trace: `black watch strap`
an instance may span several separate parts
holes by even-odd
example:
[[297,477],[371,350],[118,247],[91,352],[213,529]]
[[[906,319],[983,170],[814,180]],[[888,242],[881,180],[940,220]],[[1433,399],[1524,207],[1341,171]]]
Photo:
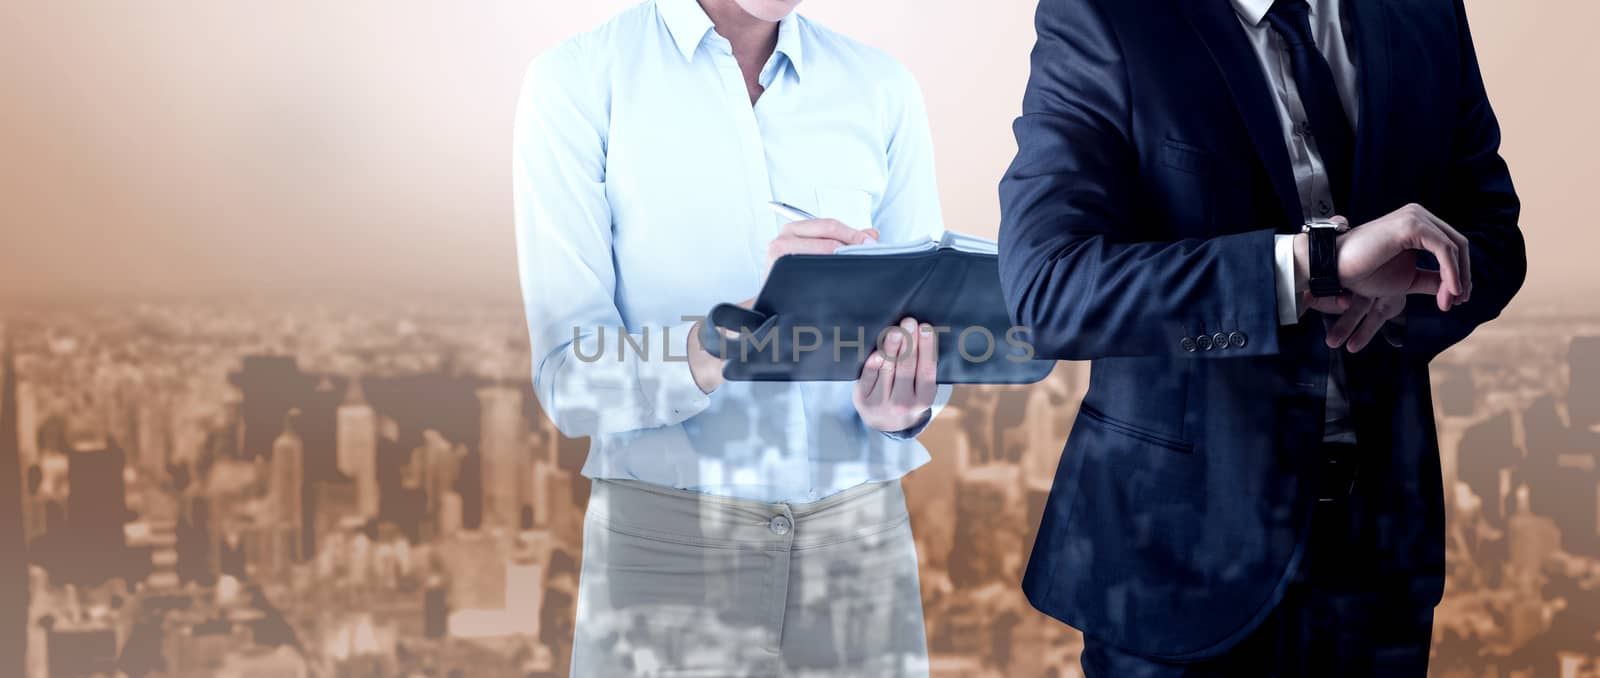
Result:
[[1348,229],[1345,225],[1334,222],[1317,222],[1307,225],[1304,230],[1308,235],[1309,290],[1314,297],[1333,297],[1343,294],[1344,290],[1338,277],[1337,258],[1337,239],[1339,234]]

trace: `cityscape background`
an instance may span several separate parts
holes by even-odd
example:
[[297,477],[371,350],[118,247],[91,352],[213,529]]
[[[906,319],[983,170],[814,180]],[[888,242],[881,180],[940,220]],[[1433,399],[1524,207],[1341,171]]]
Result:
[[[530,396],[528,355],[510,235],[509,126],[522,69],[531,57],[633,3],[497,0],[443,5],[423,0],[199,4],[23,0],[0,4],[0,150],[0,324],[6,337],[0,377],[0,611],[0,676],[562,676],[570,643],[586,482],[578,473],[587,443],[558,436]],[[1600,81],[1600,54],[1586,48],[1600,3],[1465,1],[1524,209],[1531,267],[1527,288],[1509,312],[1433,365],[1449,514],[1449,586],[1436,623],[1434,675],[1600,677],[1600,306],[1588,185],[1600,174],[1600,135],[1583,133],[1600,96],[1572,82]],[[1028,608],[1017,586],[1049,482],[1087,381],[1087,365],[1063,362],[1048,381],[1026,388],[962,388],[923,438],[935,460],[907,478],[935,676],[1077,676],[1078,635]],[[1015,150],[1010,131],[1026,76],[1034,1],[810,0],[803,12],[900,57],[919,77],[929,101],[947,224],[992,238],[999,217],[994,185]]]
[[[175,303],[7,308],[0,399],[0,481],[7,542],[0,545],[0,608],[13,613],[0,624],[0,675],[46,677],[563,676],[569,658],[587,481],[579,475],[587,444],[557,433],[531,396],[525,331],[518,306],[399,303],[384,305],[298,300],[242,304]],[[1449,585],[1435,625],[1435,676],[1600,676],[1600,316],[1531,305],[1482,329],[1435,363],[1436,402],[1449,510]],[[1061,363],[1047,381],[1028,387],[958,387],[950,405],[923,437],[935,460],[907,478],[935,676],[1075,677],[1081,637],[1029,608],[1018,586],[1038,517],[1087,381],[1087,363]]]

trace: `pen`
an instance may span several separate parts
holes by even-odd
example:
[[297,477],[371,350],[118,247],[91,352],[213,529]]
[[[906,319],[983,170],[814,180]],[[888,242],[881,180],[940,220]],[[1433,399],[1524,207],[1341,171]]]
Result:
[[806,211],[780,201],[770,201],[768,205],[772,210],[782,217],[795,221],[803,221],[814,220],[818,218]]

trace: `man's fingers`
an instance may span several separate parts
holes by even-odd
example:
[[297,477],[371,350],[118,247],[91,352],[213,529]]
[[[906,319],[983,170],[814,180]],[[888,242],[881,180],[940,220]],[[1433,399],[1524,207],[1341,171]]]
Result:
[[1348,293],[1333,297],[1315,297],[1309,292],[1303,292],[1303,307],[1309,310],[1314,310],[1325,314],[1334,315],[1342,314],[1349,310],[1354,296]]
[[1418,269],[1415,274],[1412,285],[1406,294],[1436,296],[1441,288],[1442,283],[1438,272]]
[[[1407,301],[1407,295],[1399,295],[1374,300],[1364,320],[1346,343],[1347,350],[1352,353],[1359,352],[1368,346],[1377,336],[1382,335],[1387,323],[1404,312]],[[1385,335],[1385,339],[1398,348],[1400,345]]]
[[1411,222],[1410,242],[1405,244],[1407,249],[1421,249],[1430,252],[1439,263],[1441,285],[1435,296],[1440,311],[1448,311],[1461,292],[1459,261],[1459,248],[1455,242],[1445,234],[1433,220],[1423,210],[1418,218]]
[[1368,312],[1345,343],[1346,350],[1351,353],[1359,352],[1366,347],[1382,328],[1388,319],[1375,312]]
[[1470,244],[1466,237],[1451,225],[1430,212],[1424,211],[1442,232],[1456,244],[1458,255],[1457,261],[1461,278],[1461,291],[1456,300],[1457,303],[1464,303],[1470,299],[1473,286],[1471,270]]
[[937,345],[937,336],[932,327],[923,324],[919,329],[917,366],[915,395],[917,404],[927,407],[931,407],[936,397],[938,384],[937,379],[938,352]]
[[1364,297],[1356,297],[1352,300],[1350,309],[1341,316],[1328,331],[1326,338],[1326,344],[1331,348],[1337,348],[1345,343],[1366,316],[1373,303],[1371,299]]

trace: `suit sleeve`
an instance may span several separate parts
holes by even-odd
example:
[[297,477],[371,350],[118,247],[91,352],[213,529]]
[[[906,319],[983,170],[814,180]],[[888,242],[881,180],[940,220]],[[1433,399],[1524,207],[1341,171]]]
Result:
[[1414,296],[1408,299],[1401,339],[1405,356],[1427,361],[1467,337],[1476,327],[1497,317],[1520,289],[1526,276],[1526,256],[1523,236],[1519,228],[1520,204],[1507,165],[1500,154],[1501,128],[1489,103],[1462,1],[1456,0],[1461,70],[1460,98],[1447,175],[1446,202],[1438,205],[1423,205],[1462,233],[1469,241],[1473,290],[1471,300],[1447,312],[1439,312],[1432,297]]
[[[1135,223],[1138,170],[1130,129],[1131,108],[1128,77],[1115,32],[1095,0],[1041,0],[1036,19],[1037,39],[1021,115],[1014,126],[1019,152],[1001,183],[1000,265],[1003,291],[1015,323],[1031,330],[1036,352],[1043,358],[1071,360],[1170,354],[1200,359],[1275,354],[1279,351],[1273,230],[1266,229],[1205,239],[1154,241],[1140,235],[1167,232],[1160,224]],[[1246,347],[1224,351],[1191,351],[1193,338],[1216,332],[1241,332],[1248,340]]]

